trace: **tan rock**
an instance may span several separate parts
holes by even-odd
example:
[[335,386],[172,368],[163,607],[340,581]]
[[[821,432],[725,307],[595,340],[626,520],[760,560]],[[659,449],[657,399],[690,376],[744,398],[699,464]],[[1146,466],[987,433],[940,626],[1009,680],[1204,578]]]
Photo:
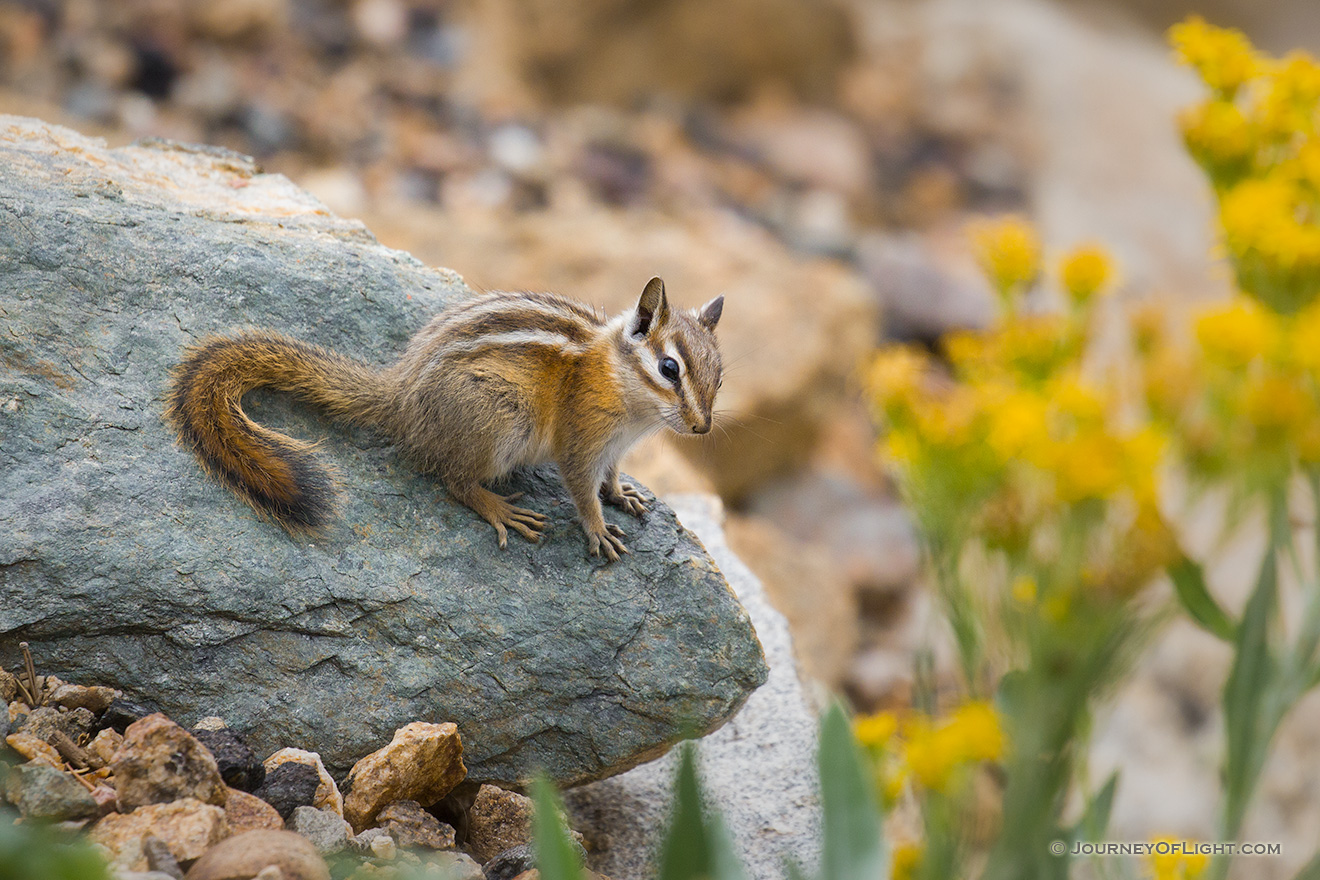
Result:
[[34,735],[24,732],[17,732],[6,737],[6,743],[27,760],[47,765],[59,769],[63,769],[63,760],[56,749]]
[[143,806],[128,814],[110,814],[100,819],[90,830],[90,840],[107,848],[115,865],[127,870],[142,871],[148,870],[147,860],[142,847],[142,838],[149,833],[163,841],[177,861],[183,862],[196,859],[227,836],[228,828],[224,811],[216,806],[188,797],[169,803]]
[[231,835],[253,830],[284,830],[284,822],[275,808],[260,798],[254,795],[227,787],[224,808]]
[[267,774],[283,764],[291,762],[303,764],[316,770],[320,780],[312,805],[319,809],[329,810],[340,816],[344,816],[344,801],[336,783],[328,771],[318,753],[295,748],[284,748],[274,753],[263,762]]
[[470,823],[467,844],[472,856],[483,864],[510,848],[531,842],[532,832],[533,804],[529,797],[490,785],[482,785],[469,812]]
[[350,792],[344,802],[344,815],[357,833],[370,827],[378,812],[388,804],[401,800],[412,800],[428,807],[442,798],[467,776],[462,759],[462,745],[457,726],[452,723],[413,722],[397,730],[390,744],[360,760],[349,773]]
[[61,685],[52,692],[47,699],[47,704],[52,703],[72,709],[84,708],[98,714],[106,710],[120,692],[110,687],[98,686],[84,686],[66,683]]
[[112,728],[105,728],[96,734],[87,747],[87,752],[101,761],[104,766],[112,763],[117,752],[123,742],[123,736]]
[[11,724],[15,724],[21,721],[27,715],[31,713],[31,707],[19,700],[13,700],[8,705],[8,717]]
[[252,830],[229,838],[205,853],[191,868],[186,876],[186,880],[246,880],[264,875],[263,871],[273,866],[285,880],[329,880],[330,874],[324,861],[309,841],[294,832],[277,830]]
[[15,676],[0,667],[0,704],[6,705],[14,700],[18,693],[18,682]]
[[157,713],[145,717],[129,725],[111,766],[115,776],[121,809],[127,812],[148,804],[168,803],[183,798],[194,798],[208,804],[224,806],[227,790],[213,755],[185,730],[162,714]]
[[426,811],[416,801],[404,800],[390,804],[379,812],[376,819],[378,826],[386,831],[399,846],[406,848],[417,847],[436,850],[454,849],[456,845],[456,834],[454,829]]

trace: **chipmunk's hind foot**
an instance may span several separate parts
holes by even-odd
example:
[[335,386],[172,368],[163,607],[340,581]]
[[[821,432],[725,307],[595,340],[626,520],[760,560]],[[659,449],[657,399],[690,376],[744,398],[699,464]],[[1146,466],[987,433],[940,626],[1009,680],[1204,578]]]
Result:
[[507,549],[508,529],[512,529],[534,544],[538,543],[548,522],[547,517],[532,510],[515,506],[510,503],[520,498],[522,493],[502,496],[478,485],[459,488],[453,486],[447,487],[455,499],[470,507],[495,528],[500,548]]

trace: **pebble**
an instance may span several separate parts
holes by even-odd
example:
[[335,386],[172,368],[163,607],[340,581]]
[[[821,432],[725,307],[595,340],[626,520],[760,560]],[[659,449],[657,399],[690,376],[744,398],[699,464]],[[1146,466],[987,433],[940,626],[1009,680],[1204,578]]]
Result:
[[456,845],[456,833],[454,828],[442,822],[424,809],[416,801],[404,800],[389,805],[378,813],[376,820],[400,846],[405,848],[418,847],[435,850],[453,849]]
[[185,862],[199,857],[227,836],[228,828],[223,809],[190,797],[186,797],[169,803],[143,806],[128,814],[113,813],[102,818],[90,829],[90,840],[107,848],[115,864],[130,870],[147,871],[149,867],[142,840],[149,833],[159,837],[178,861]]
[[41,763],[60,770],[63,766],[63,761],[58,752],[50,745],[32,734],[19,732],[7,736],[5,741],[9,746],[26,760]]
[[230,837],[204,854],[189,870],[186,880],[241,880],[263,876],[263,870],[273,865],[285,880],[330,880],[330,872],[324,860],[307,839],[291,831],[254,830]]
[[218,729],[205,729],[195,726],[191,733],[213,756],[225,784],[232,788],[247,792],[253,792],[264,782],[266,769],[253,751],[237,733],[226,728]]
[[58,821],[68,821],[91,818],[99,816],[99,808],[96,801],[84,786],[68,774],[44,764],[26,764],[13,767],[9,772],[5,788],[7,798],[24,818]]
[[336,813],[309,806],[299,806],[294,810],[287,823],[289,829],[307,838],[321,855],[330,855],[341,851],[348,847],[351,834],[351,829],[346,821]]
[[374,856],[386,861],[391,861],[397,856],[397,847],[393,838],[387,834],[371,839],[369,846]]
[[424,864],[437,869],[438,876],[443,877],[447,880],[486,880],[486,876],[481,866],[467,854],[454,851],[438,851],[425,857]]
[[162,714],[153,714],[131,724],[125,731],[124,740],[111,765],[115,777],[121,810],[130,811],[149,804],[164,804],[183,798],[194,798],[206,804],[223,806],[226,799],[226,787],[213,756],[196,738]]
[[89,754],[100,760],[103,765],[108,765],[112,763],[117,752],[123,741],[123,735],[111,728],[105,728],[98,732],[87,745],[86,749]]
[[62,684],[49,696],[48,701],[65,707],[71,710],[84,709],[96,715],[103,714],[120,694],[116,689],[103,686],[85,686],[70,684]]
[[14,701],[18,693],[18,680],[14,675],[0,668],[0,704],[8,705],[10,702]]
[[271,772],[281,765],[292,762],[310,767],[316,771],[319,783],[311,805],[319,809],[328,809],[343,817],[343,798],[335,781],[326,768],[319,754],[315,752],[294,748],[283,748],[265,759],[264,766],[266,772]]
[[151,714],[151,710],[138,703],[119,697],[112,701],[100,718],[99,723],[102,728],[111,728],[122,735],[129,725]]
[[22,723],[17,726],[17,731],[30,734],[51,744],[55,733],[61,733],[76,743],[80,737],[89,735],[95,724],[95,715],[85,707],[63,712],[48,706],[42,706],[33,710]]
[[482,785],[478,791],[475,801],[469,813],[469,829],[466,844],[473,857],[483,863],[517,846],[530,843],[532,835],[533,804],[529,797],[490,785]]
[[462,744],[456,725],[452,723],[435,724],[423,722],[413,722],[397,730],[390,744],[358,761],[349,773],[350,792],[344,801],[344,815],[357,832],[370,827],[381,809],[397,800],[412,800],[429,808],[465,779],[467,771],[462,761]]
[[312,806],[321,782],[314,767],[296,762],[288,762],[268,771],[264,782],[253,794],[271,805],[279,814],[286,822],[298,806]]
[[229,787],[224,807],[231,834],[237,834],[252,830],[283,830],[285,826],[284,820],[273,806],[252,794]]

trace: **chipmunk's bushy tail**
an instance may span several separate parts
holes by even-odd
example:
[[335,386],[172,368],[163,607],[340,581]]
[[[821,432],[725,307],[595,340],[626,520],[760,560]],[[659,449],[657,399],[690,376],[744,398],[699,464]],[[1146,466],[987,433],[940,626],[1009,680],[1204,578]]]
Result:
[[241,400],[248,391],[262,386],[296,394],[342,420],[371,425],[378,423],[387,393],[385,376],[359,361],[272,332],[251,331],[230,337],[213,338],[188,351],[176,369],[166,404],[166,417],[208,472],[247,501],[256,511],[295,533],[315,532],[324,526],[335,512],[335,489],[330,473],[314,456],[311,445],[255,424],[242,409]]

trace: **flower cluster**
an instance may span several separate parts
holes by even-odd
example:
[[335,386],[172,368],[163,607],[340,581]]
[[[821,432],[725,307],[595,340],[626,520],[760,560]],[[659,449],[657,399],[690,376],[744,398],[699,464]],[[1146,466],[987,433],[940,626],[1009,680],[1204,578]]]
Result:
[[997,761],[1003,756],[1006,742],[998,714],[990,704],[982,701],[973,701],[958,707],[949,717],[938,720],[920,713],[912,713],[900,719],[895,713],[884,712],[856,719],[854,729],[857,739],[877,757],[882,789],[888,801],[896,800],[906,786],[912,784],[927,792],[949,794],[964,781],[963,771],[983,763]]
[[1320,284],[1320,62],[1300,51],[1278,61],[1258,56],[1240,32],[1212,27],[1199,19],[1192,19],[1170,30],[1177,57],[1194,68],[1212,92],[1205,101],[1186,110],[1179,119],[1188,151],[1205,170],[1217,194],[1224,242],[1243,291],[1280,312],[1294,312],[1311,301]]
[[1209,864],[1208,856],[1200,853],[1192,854],[1184,853],[1178,845],[1179,841],[1166,837],[1157,839],[1151,842],[1157,844],[1164,843],[1169,844],[1168,852],[1156,852],[1149,857],[1152,873],[1152,880],[1195,880],[1202,876]]

